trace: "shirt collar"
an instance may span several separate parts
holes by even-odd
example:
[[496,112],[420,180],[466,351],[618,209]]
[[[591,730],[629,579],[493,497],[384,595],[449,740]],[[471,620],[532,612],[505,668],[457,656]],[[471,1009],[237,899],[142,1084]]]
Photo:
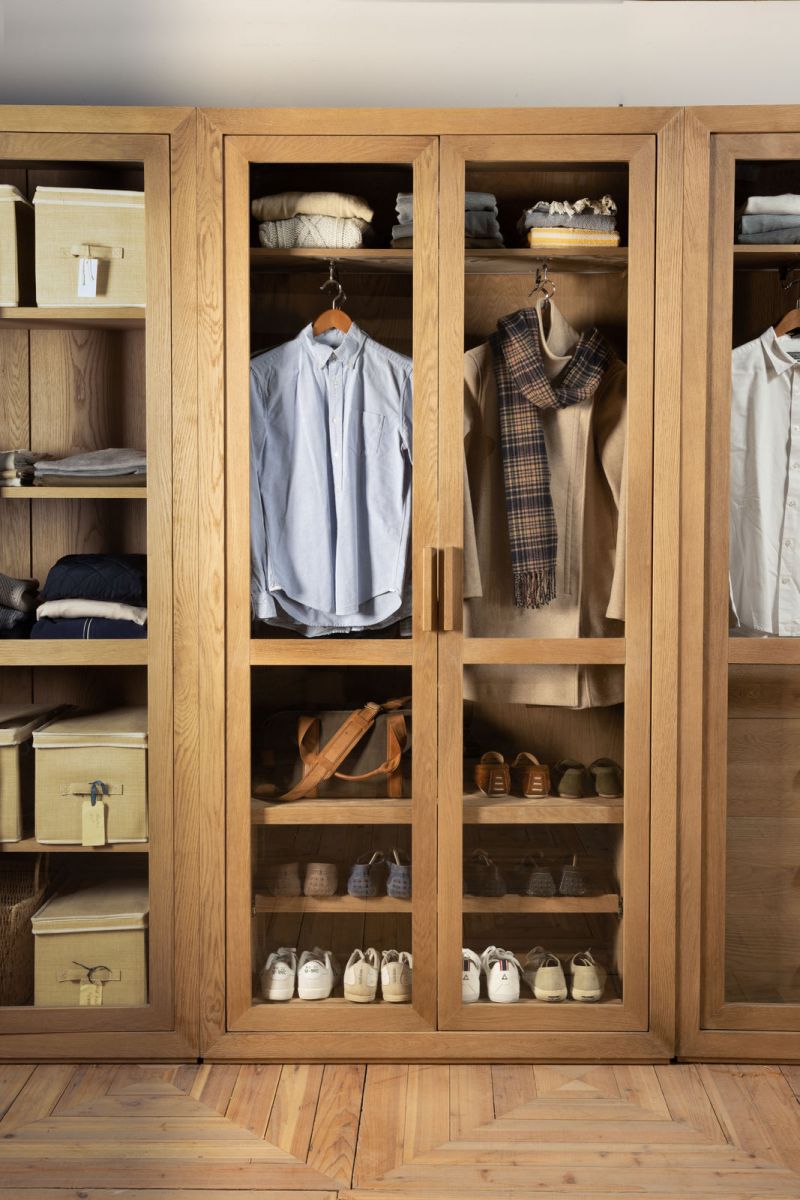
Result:
[[299,336],[311,356],[320,367],[324,367],[333,356],[346,365],[353,367],[364,345],[367,335],[353,322],[347,333],[343,335],[337,331],[334,344],[327,344],[324,338],[332,335],[324,335],[320,338],[314,336],[312,324],[308,324],[301,332]]
[[771,327],[762,334],[760,339],[766,357],[777,375],[781,375],[787,370],[800,364],[789,355],[782,347],[773,327]]

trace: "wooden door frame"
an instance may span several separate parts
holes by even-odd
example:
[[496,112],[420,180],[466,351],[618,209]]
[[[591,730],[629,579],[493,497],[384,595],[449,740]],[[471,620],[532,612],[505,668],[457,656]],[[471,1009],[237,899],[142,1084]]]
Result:
[[[727,523],[709,519],[710,497],[728,493],[728,453],[708,457],[710,444],[728,446],[730,379],[730,323],[733,274],[731,222],[734,161],[741,157],[780,157],[781,135],[800,135],[800,106],[732,106],[688,109],[686,115],[685,164],[683,319],[684,324],[680,567],[681,593],[679,732],[679,872],[681,903],[679,908],[678,1053],[684,1059],[800,1060],[800,1032],[784,1028],[787,1012],[797,1012],[797,1006],[724,1004],[725,815],[727,720],[727,675],[729,662],[800,662],[797,646],[769,641],[730,647],[725,622],[728,543]],[[717,866],[712,887],[705,881],[708,860]]]
[[[199,110],[198,119],[199,450],[205,482],[200,494],[200,591],[203,598],[203,622],[200,628],[200,740],[204,837],[200,856],[209,899],[204,909],[203,958],[200,965],[202,1053],[212,1061],[272,1060],[381,1061],[504,1059],[665,1061],[674,1045],[675,833],[677,626],[677,462],[679,442],[679,339],[683,125],[682,109],[613,109],[305,109]],[[225,571],[224,368],[223,143],[226,135],[318,135],[321,128],[339,135],[441,135],[655,134],[658,152],[656,271],[662,283],[656,300],[654,525],[652,622],[667,635],[654,642],[652,660],[652,737],[650,935],[652,945],[649,1026],[646,1030],[593,1033],[427,1031],[398,1035],[310,1032],[263,1033],[226,1031],[224,962],[225,950],[224,884],[225,776]]]
[[[157,1003],[141,1011],[109,1012],[104,1020],[88,1020],[49,1010],[10,1013],[5,1025],[15,1031],[0,1035],[0,1060],[193,1059],[198,1049],[197,957],[197,878],[193,868],[190,834],[197,793],[196,725],[197,721],[196,457],[195,164],[196,115],[193,109],[160,109],[1,106],[0,135],[10,149],[19,144],[21,157],[65,158],[64,138],[72,138],[68,156],[78,159],[130,159],[144,162],[150,196],[162,196],[168,222],[147,221],[147,261],[166,264],[167,280],[148,277],[148,319],[151,323],[147,364],[149,485],[160,503],[148,505],[148,551],[169,564],[166,585],[161,590],[161,611],[148,640],[149,690],[162,723],[151,731],[150,753],[156,774],[151,801],[151,826],[157,830],[156,853],[150,856],[151,887],[162,885],[166,901],[157,905],[158,957],[150,962],[161,983],[156,989]],[[17,646],[2,663],[25,659]],[[185,537],[173,538],[177,526]]]

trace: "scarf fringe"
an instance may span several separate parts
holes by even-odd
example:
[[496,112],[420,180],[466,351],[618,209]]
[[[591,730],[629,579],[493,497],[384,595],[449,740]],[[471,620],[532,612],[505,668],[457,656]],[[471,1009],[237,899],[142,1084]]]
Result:
[[555,571],[552,567],[514,571],[514,584],[515,606],[534,609],[546,606],[556,599],[556,586]]

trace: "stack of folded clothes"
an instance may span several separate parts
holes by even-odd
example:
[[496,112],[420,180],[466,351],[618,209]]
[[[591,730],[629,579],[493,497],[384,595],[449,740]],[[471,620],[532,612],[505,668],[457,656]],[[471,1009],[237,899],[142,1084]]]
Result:
[[0,486],[4,487],[13,486],[24,486],[32,483],[34,475],[34,466],[38,462],[49,457],[45,454],[40,454],[26,450],[21,449],[17,450],[0,450]]
[[253,200],[251,206],[252,215],[259,223],[259,245],[273,249],[310,248],[358,248],[373,241],[372,219],[374,210],[361,197],[335,192],[310,192],[291,191],[266,196]]
[[52,639],[125,639],[146,637],[147,555],[77,554],[62,557],[49,571],[42,595],[44,601],[37,609],[37,619],[31,631],[31,638]]
[[110,448],[102,450],[83,452],[58,460],[38,461],[33,468],[33,482],[35,486],[51,487],[78,486],[84,487],[121,486],[145,486],[147,481],[146,474],[146,454],[142,451],[124,448]]
[[545,248],[570,246],[615,247],[619,245],[620,235],[616,228],[617,205],[609,195],[604,195],[598,200],[583,198],[575,202],[563,201],[539,201],[531,207],[524,210],[517,227],[522,238],[533,248]]
[[19,579],[0,573],[0,638],[28,638],[34,619],[34,611],[36,606],[38,589],[38,579]]
[[746,244],[791,244],[800,243],[800,195],[788,193],[774,196],[751,196],[747,201],[740,219],[738,242]]
[[[498,210],[496,197],[491,193],[466,191],[465,196],[465,244],[467,248],[496,248],[505,246],[498,221]],[[410,248],[413,244],[413,195],[409,193],[398,193],[396,203],[396,210],[398,221],[392,228],[392,248]]]

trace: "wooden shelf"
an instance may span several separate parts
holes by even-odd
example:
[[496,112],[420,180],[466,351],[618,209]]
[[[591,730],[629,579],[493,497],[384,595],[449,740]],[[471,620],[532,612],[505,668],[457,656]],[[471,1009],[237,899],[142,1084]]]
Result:
[[[322,1005],[326,1009],[335,1008],[344,1009],[351,1012],[358,1011],[363,1013],[365,1009],[373,1010],[377,1007],[382,1007],[384,1012],[389,1011],[393,1014],[399,1010],[412,1010],[410,1002],[387,1002],[381,997],[379,989],[375,1000],[365,1003],[354,1002],[344,999],[341,982],[335,987],[331,996],[323,1000],[305,1000],[295,996],[285,1001],[268,1001],[256,992],[251,1000],[254,1006],[261,1007],[268,1005],[282,1011],[293,1008],[297,1009],[304,1006],[312,1006],[317,1011]],[[340,960],[340,966],[344,965]]]
[[25,486],[23,487],[0,487],[0,498],[20,500],[59,500],[63,499],[74,500],[92,499],[103,500],[147,500],[147,487],[45,487]]
[[545,262],[551,264],[554,270],[562,272],[622,272],[628,268],[628,247],[588,247],[571,246],[543,248],[465,249],[465,274],[525,274]]
[[18,639],[1,639],[0,644],[0,667],[75,666],[146,666],[148,661],[148,639],[114,640],[44,639],[40,640]]
[[258,893],[254,897],[253,909],[255,913],[336,913],[344,914],[397,913],[412,913],[412,901],[397,899],[384,895],[366,899],[343,895],[322,898],[314,897],[275,897]]
[[413,253],[412,249],[370,248],[336,249],[298,248],[281,250],[258,247],[250,250],[250,265],[253,270],[280,272],[318,272],[331,261],[361,273],[411,273],[413,266]]
[[91,329],[96,328],[118,330],[125,330],[145,328],[145,309],[137,307],[71,307],[0,307],[0,327],[20,328],[53,327],[73,329]]
[[[554,269],[572,272],[591,272],[624,271],[628,267],[628,247],[584,247],[571,246],[536,249],[519,247],[465,250],[465,274],[526,274],[545,261],[554,265]],[[413,269],[413,250],[385,248],[329,249],[299,249],[277,250],[260,247],[250,249],[251,270],[279,272],[317,272],[331,260],[343,268],[362,273],[410,273]]]
[[624,638],[556,638],[550,639],[473,637],[463,639],[463,662],[469,664],[549,664],[608,665],[625,663],[626,643]]
[[771,269],[776,270],[783,266],[791,267],[796,266],[800,267],[800,244],[790,244],[768,245],[734,244],[733,250],[734,266],[740,269]]
[[53,854],[70,853],[95,854],[122,853],[128,853],[149,854],[149,843],[115,843],[100,847],[91,847],[74,844],[62,844],[40,843],[33,836],[17,842],[0,844],[0,853],[49,853]]
[[411,665],[413,648],[411,638],[383,639],[333,639],[324,637],[308,639],[256,638],[250,640],[250,662],[252,666],[373,665]]
[[464,824],[624,824],[624,798],[610,799],[590,797],[579,800],[551,797],[540,799],[522,799],[511,796],[490,798],[478,793],[464,795],[463,808]]
[[494,913],[510,914],[541,913],[563,914],[608,913],[618,914],[620,910],[620,897],[615,893],[605,893],[596,895],[574,896],[529,897],[511,894],[501,897],[486,897],[466,896],[462,897],[462,912],[486,915]]
[[267,825],[299,825],[332,824],[341,825],[410,824],[411,818],[412,800],[341,798],[272,802],[253,798],[251,808],[251,821],[254,826]]
[[728,664],[775,665],[800,665],[800,637],[758,637],[756,638],[728,638]]

